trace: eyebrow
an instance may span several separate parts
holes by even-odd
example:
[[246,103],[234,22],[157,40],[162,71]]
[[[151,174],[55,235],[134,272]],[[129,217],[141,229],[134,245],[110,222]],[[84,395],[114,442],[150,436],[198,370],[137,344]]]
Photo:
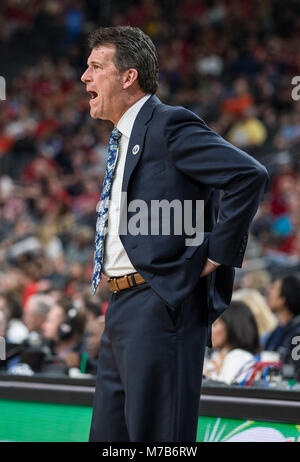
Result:
[[90,61],[90,64],[87,60],[87,65],[89,66],[91,64],[95,64],[101,66],[103,65],[99,62],[97,61],[92,60],[94,61]]

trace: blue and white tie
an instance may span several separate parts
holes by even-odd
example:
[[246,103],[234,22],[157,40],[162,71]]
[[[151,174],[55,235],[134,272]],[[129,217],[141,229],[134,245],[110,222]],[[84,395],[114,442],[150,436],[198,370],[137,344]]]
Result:
[[96,227],[95,247],[94,256],[94,266],[92,282],[92,293],[95,294],[98,285],[101,279],[101,271],[103,262],[104,250],[104,243],[106,227],[107,225],[109,201],[114,171],[117,157],[119,140],[121,136],[121,132],[116,128],[114,128],[111,134],[109,142],[108,158],[106,167],[106,171],[102,189],[101,199],[98,211],[98,215]]

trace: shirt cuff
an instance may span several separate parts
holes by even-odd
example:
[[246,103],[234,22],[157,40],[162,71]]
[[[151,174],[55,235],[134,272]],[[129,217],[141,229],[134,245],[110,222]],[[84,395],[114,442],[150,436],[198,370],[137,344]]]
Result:
[[214,261],[209,258],[207,258],[209,262],[210,262],[216,266],[220,266],[220,263],[218,263]]

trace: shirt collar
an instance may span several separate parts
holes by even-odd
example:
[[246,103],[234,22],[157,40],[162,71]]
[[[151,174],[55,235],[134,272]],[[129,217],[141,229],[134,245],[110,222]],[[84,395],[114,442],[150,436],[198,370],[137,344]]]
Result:
[[131,138],[130,137],[134,122],[139,111],[146,101],[150,98],[151,94],[147,94],[140,99],[134,104],[123,114],[116,127],[122,134],[129,138]]

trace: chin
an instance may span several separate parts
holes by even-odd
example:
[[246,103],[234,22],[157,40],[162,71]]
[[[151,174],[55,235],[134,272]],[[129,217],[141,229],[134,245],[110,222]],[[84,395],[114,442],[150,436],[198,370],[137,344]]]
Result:
[[102,118],[104,117],[101,117],[101,114],[96,110],[92,111],[90,111],[90,114],[93,119],[97,119],[106,120]]
[[95,119],[98,118],[97,115],[97,111],[91,109],[90,112],[90,116]]

